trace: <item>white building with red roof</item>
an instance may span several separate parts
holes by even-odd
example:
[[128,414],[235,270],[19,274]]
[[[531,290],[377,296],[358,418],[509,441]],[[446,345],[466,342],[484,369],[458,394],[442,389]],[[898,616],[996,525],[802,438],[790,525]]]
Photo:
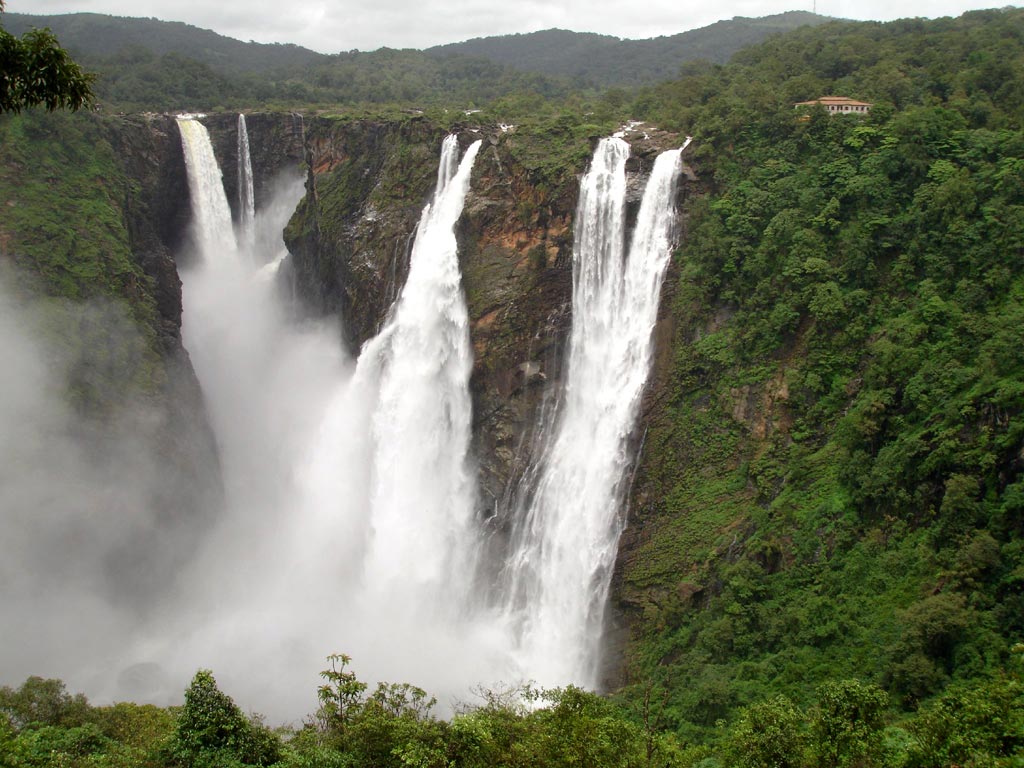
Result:
[[823,106],[830,114],[864,114],[868,113],[873,105],[869,103],[859,101],[843,96],[823,96],[817,99],[798,103],[794,105],[796,109],[803,108],[808,108],[819,105]]

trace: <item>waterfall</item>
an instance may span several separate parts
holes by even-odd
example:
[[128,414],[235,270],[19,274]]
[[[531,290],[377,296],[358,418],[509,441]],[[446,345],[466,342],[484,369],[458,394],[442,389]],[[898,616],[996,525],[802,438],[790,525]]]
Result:
[[[219,676],[246,691],[260,684],[250,675],[259,658],[277,658],[304,692],[316,691],[315,677],[330,652],[351,653],[365,679],[409,681],[445,696],[461,696],[502,666],[502,641],[469,610],[478,545],[473,468],[469,461],[472,353],[454,229],[462,211],[480,141],[470,145],[460,163],[458,140],[452,135],[443,142],[434,195],[422,212],[411,250],[409,275],[380,333],[365,344],[357,362],[341,360],[340,337],[311,334],[291,324],[265,264],[278,245],[257,236],[255,257],[220,261],[207,255],[183,276],[183,338],[200,380],[222,456],[227,509],[193,572],[186,576],[189,618],[181,622],[173,648],[159,652],[160,662],[179,668],[214,653]],[[310,706],[285,702],[275,693],[275,705],[294,715]],[[257,233],[274,205],[264,205],[257,217]],[[214,224],[196,210],[196,227]]]
[[622,509],[631,459],[629,446],[650,364],[651,339],[674,228],[674,201],[681,149],[659,155],[644,193],[628,256],[624,258],[627,143],[618,138],[602,139],[582,183],[576,217],[573,256],[573,325],[569,343],[567,376],[555,427],[543,450],[536,472],[526,480],[535,482],[518,515],[506,575],[508,590],[507,612],[517,624],[519,666],[543,685],[577,684],[594,688],[598,682],[598,658],[608,591],[624,520]]
[[251,249],[255,243],[255,201],[253,177],[248,135],[245,115],[241,112],[238,117],[237,138],[237,158],[238,194],[241,240],[245,250]]
[[356,375],[371,375],[379,381],[378,398],[372,419],[373,475],[370,495],[372,538],[366,565],[367,579],[378,585],[400,581],[406,590],[412,587],[456,605],[468,594],[476,545],[473,523],[474,483],[468,462],[471,422],[469,383],[472,361],[467,310],[461,284],[454,227],[462,211],[471,172],[481,141],[473,142],[459,164],[457,138],[453,135],[444,140],[433,201],[423,209],[412,250],[408,277],[386,327],[363,349]]
[[[321,542],[308,516],[297,514],[302,490],[296,480],[297,465],[318,434],[321,420],[335,388],[351,376],[352,364],[345,354],[338,328],[331,322],[298,321],[268,267],[283,252],[281,233],[303,193],[303,174],[279,174],[254,220],[257,237],[234,248],[234,233],[221,177],[205,128],[194,118],[178,122],[186,155],[203,161],[188,163],[193,228],[200,256],[182,268],[182,339],[202,388],[207,415],[219,449],[225,501],[194,559],[178,576],[178,601],[160,612],[162,623],[146,629],[129,660],[158,663],[166,672],[171,693],[179,692],[198,664],[209,665],[248,702],[283,720],[310,710],[318,672],[328,654],[339,649],[337,628],[330,624],[341,586],[333,574],[336,562],[316,549]],[[290,682],[276,685],[272,674],[253,675],[260,658],[273,658]],[[244,258],[220,258],[228,245]]]
[[214,154],[207,130],[199,121],[190,116],[180,116],[177,121],[181,136],[187,173],[198,249],[207,259],[223,259],[235,254],[237,245],[231,222],[230,208],[224,191],[221,171]]
[[[281,247],[258,235],[255,258],[221,258],[236,249],[219,172],[205,130],[196,120],[179,121],[186,152],[197,242],[203,258],[183,274],[183,339],[197,372],[221,454],[227,505],[221,519],[181,582],[181,602],[131,661],[158,660],[174,677],[193,671],[197,658],[215,668],[225,684],[281,717],[309,710],[317,672],[330,652],[350,653],[365,680],[406,680],[445,697],[462,697],[475,684],[526,677],[545,685],[594,685],[605,602],[620,532],[631,436],[649,365],[650,341],[674,223],[672,211],[679,152],[659,156],[645,192],[628,257],[624,254],[627,144],[614,138],[602,141],[582,184],[575,226],[573,312],[565,385],[532,474],[503,572],[508,597],[497,613],[485,610],[475,593],[480,544],[474,467],[470,456],[472,351],[455,234],[481,141],[470,145],[461,160],[455,136],[443,141],[434,194],[422,212],[411,250],[408,276],[379,334],[365,344],[356,362],[344,358],[336,328],[296,326],[261,268]],[[251,674],[272,657],[299,689],[277,690],[270,677]],[[259,233],[275,205],[266,205],[255,219]]]
[[459,163],[457,138],[451,135],[443,142],[434,195],[422,212],[411,250],[408,276],[380,332],[363,345],[353,377],[339,386],[302,473],[309,524],[302,534],[307,549],[312,538],[332,557],[344,586],[333,608],[343,622],[334,643],[359,661],[371,678],[411,681],[442,696],[464,696],[473,685],[503,677],[508,668],[505,636],[473,609],[473,585],[480,540],[474,514],[476,503],[474,473],[469,457],[472,412],[469,389],[472,355],[454,228],[462,212],[471,173],[481,142],[472,143]]

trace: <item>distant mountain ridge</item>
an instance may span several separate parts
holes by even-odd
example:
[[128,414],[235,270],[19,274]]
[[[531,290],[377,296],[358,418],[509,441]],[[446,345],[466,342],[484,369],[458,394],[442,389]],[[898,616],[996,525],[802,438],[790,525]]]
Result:
[[12,34],[19,35],[33,27],[49,27],[73,55],[86,61],[108,57],[127,49],[145,49],[157,56],[173,53],[207,65],[219,73],[228,75],[265,73],[270,71],[297,72],[330,57],[298,45],[243,42],[212,31],[180,22],[163,21],[153,18],[121,17],[95,13],[40,15],[6,12],[3,16],[3,26]]
[[619,86],[651,83],[677,76],[681,65],[689,61],[705,60],[724,65],[739,49],[762,42],[773,35],[805,26],[817,26],[837,19],[802,11],[792,11],[761,18],[736,17],[682,33],[642,40],[622,39],[612,36],[553,29],[530,33],[480,38],[428,48],[426,52],[432,55],[458,54],[486,59],[521,71],[541,73],[550,76],[567,76],[594,86]]
[[[458,56],[481,59],[522,72],[538,73],[551,77],[569,77],[585,85],[599,87],[644,84],[675,77],[683,63],[700,59],[724,64],[739,49],[764,41],[771,35],[833,19],[800,10],[759,18],[737,17],[678,34],[641,40],[623,39],[608,35],[552,29],[529,33],[478,38],[429,48],[423,52],[432,57]],[[11,34],[20,34],[33,27],[49,27],[73,54],[88,62],[130,50],[146,50],[157,56],[175,54],[200,62],[220,75],[267,74],[299,78],[307,68],[325,63],[336,57],[296,45],[244,42],[184,23],[90,13],[39,15],[6,12],[2,23]]]

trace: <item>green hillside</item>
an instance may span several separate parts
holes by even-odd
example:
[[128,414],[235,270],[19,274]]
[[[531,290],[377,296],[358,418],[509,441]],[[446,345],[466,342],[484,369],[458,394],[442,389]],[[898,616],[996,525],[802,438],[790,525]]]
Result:
[[[854,678],[886,690],[896,711],[913,711],[940,693],[986,684],[1013,667],[1013,647],[1024,639],[1024,543],[1024,133],[1024,10],[969,13],[958,19],[834,25],[802,30],[741,53],[728,66],[650,89],[633,105],[638,115],[694,134],[699,175],[714,180],[711,194],[691,200],[672,309],[677,337],[653,405],[619,595],[635,632],[627,653],[632,679],[664,685],[667,717],[681,733],[704,739],[741,707],[782,695],[802,706],[814,702],[816,687],[834,678]],[[875,103],[869,116],[831,117],[819,109],[801,117],[793,103],[832,92]]]
[[435,55],[458,54],[482,58],[520,70],[554,76],[566,76],[589,86],[607,87],[651,83],[676,77],[684,63],[699,60],[723,64],[740,49],[763,41],[770,36],[804,26],[815,26],[831,20],[808,12],[793,11],[761,18],[737,17],[684,33],[641,40],[620,39],[610,36],[553,29],[531,33],[482,38],[430,48],[428,52]]
[[40,15],[8,12],[3,15],[3,24],[10,33],[19,35],[31,28],[49,27],[73,55],[86,62],[100,61],[125,50],[146,50],[155,57],[173,54],[196,61],[224,75],[284,73],[296,73],[327,56],[297,45],[267,44],[240,41],[184,23],[163,21],[152,18],[131,18],[92,13],[77,13],[54,15]]

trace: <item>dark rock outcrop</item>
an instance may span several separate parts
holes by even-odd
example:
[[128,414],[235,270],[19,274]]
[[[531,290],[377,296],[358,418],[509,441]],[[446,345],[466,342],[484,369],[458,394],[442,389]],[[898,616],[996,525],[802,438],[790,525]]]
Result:
[[190,216],[188,183],[178,127],[173,116],[149,114],[122,118],[109,124],[108,135],[126,174],[134,183],[132,190],[126,194],[123,205],[124,221],[133,255],[153,282],[159,321],[157,333],[161,349],[165,356],[175,357],[182,353],[180,334],[182,306],[181,285],[174,258],[185,240]]

